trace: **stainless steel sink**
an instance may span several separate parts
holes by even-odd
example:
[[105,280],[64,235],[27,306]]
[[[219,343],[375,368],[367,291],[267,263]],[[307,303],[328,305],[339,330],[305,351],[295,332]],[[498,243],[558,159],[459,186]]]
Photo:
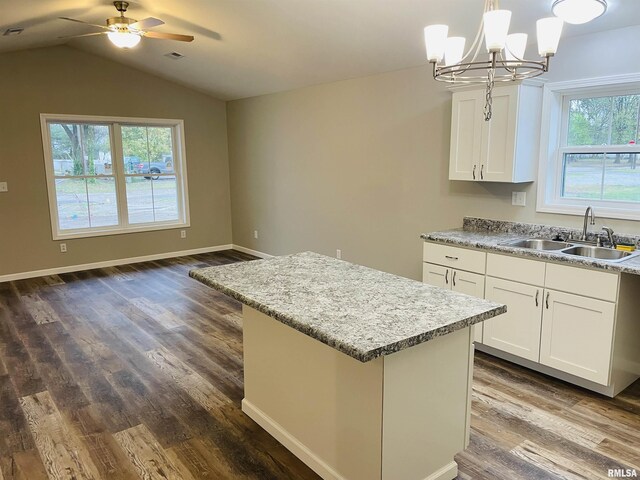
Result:
[[639,255],[637,253],[611,249],[602,247],[578,245],[562,250],[562,253],[610,261],[621,261],[633,256]]
[[560,250],[574,246],[570,243],[545,239],[524,239],[504,244],[506,245],[514,247],[531,249],[538,250]]

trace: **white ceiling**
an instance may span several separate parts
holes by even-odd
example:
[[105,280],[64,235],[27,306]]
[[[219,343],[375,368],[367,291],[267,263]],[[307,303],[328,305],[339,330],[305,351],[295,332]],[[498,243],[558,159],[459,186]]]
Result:
[[[114,48],[103,35],[67,41],[69,45],[184,84],[225,100],[247,97],[422,65],[425,61],[422,29],[430,23],[449,23],[451,34],[465,36],[471,41],[477,30],[484,0],[133,0],[127,16],[139,19],[152,15],[167,22],[155,30],[195,35],[195,41],[189,44],[165,40],[144,39],[137,48],[128,51]],[[0,52],[60,44],[59,36],[88,33],[92,28],[57,19],[61,15],[99,24],[117,13],[110,0],[0,0],[0,34],[10,27],[25,27],[25,32],[18,36],[0,36]],[[636,25],[640,16],[640,0],[608,0],[609,8],[605,15],[588,24],[580,26],[565,25],[564,37]],[[502,0],[501,7],[513,10],[511,31],[525,31],[534,39],[535,19],[550,15],[551,0]],[[187,56],[180,60],[169,59],[163,55],[174,50]],[[537,55],[532,45],[528,56]]]

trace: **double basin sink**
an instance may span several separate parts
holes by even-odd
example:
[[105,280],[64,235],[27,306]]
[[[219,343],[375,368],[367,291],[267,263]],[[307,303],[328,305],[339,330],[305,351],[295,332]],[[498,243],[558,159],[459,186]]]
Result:
[[620,262],[638,255],[640,252],[631,252],[602,247],[572,243],[568,242],[544,239],[523,239],[503,244],[507,246],[544,251],[554,251],[561,253],[602,260],[614,262]]

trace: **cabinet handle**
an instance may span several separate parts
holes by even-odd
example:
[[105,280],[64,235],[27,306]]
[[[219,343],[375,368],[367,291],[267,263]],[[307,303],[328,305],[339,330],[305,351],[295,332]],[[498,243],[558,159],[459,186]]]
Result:
[[481,165],[480,174],[481,180],[483,180],[483,171],[484,165]]
[[472,174],[473,176],[474,181],[476,178],[475,171],[476,173],[476,165],[474,165],[473,168]]
[[448,286],[449,283],[448,276],[449,271],[447,268],[445,275],[445,282]]
[[450,260],[457,260],[460,258],[458,257],[445,255],[445,259],[446,258]]
[[540,306],[539,305],[539,290],[536,290],[535,303],[536,307]]
[[453,274],[452,281],[454,288],[456,285],[456,273],[458,272],[454,271]]
[[549,309],[549,300],[550,292],[547,292],[546,299],[545,304],[546,302],[546,309]]

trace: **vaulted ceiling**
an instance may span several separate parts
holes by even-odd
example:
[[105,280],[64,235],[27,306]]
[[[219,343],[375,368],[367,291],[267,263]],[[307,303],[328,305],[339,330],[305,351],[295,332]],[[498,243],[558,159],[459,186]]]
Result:
[[[139,46],[131,50],[118,50],[103,36],[67,40],[69,45],[181,83],[225,100],[247,97],[422,65],[425,61],[422,28],[430,23],[449,23],[452,34],[466,36],[470,42],[475,35],[483,6],[483,0],[138,0],[130,1],[128,16],[138,19],[153,15],[167,23],[155,30],[195,35],[195,41],[188,44],[171,41],[143,39]],[[61,15],[99,24],[117,13],[110,0],[0,0],[0,35],[9,27],[23,27],[25,32],[16,36],[0,36],[0,53],[64,43],[56,37],[91,32],[91,28],[57,19]],[[640,17],[640,0],[608,0],[609,8],[605,15],[588,24],[580,26],[565,25],[563,36],[572,36],[635,25]],[[512,31],[525,31],[534,39],[536,19],[550,15],[551,0],[502,0],[501,7],[513,10]],[[184,58],[175,61],[164,55],[174,51],[184,54]],[[530,44],[528,56],[536,56],[535,48]]]

